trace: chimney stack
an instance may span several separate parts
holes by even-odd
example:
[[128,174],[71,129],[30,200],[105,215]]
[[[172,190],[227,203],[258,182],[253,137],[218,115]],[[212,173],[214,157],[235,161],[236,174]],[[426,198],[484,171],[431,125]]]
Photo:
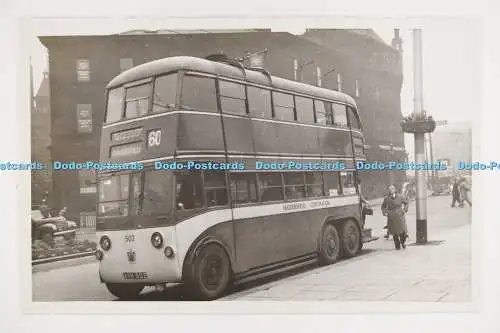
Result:
[[400,29],[394,29],[394,37],[392,40],[392,46],[398,50],[400,52],[402,52],[403,51],[402,46],[403,41],[402,40],[399,33],[400,31]]

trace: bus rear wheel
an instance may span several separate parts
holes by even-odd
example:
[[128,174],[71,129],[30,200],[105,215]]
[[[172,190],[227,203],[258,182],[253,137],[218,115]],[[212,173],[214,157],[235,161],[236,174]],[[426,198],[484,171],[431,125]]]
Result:
[[330,224],[324,226],[321,237],[321,241],[319,257],[321,264],[326,265],[335,263],[339,259],[340,253],[340,242],[338,233],[336,227]]
[[362,246],[361,245],[361,237],[359,228],[354,220],[348,220],[343,223],[341,230],[341,241],[343,254],[348,258],[354,257],[360,250]]
[[231,277],[231,271],[230,262],[224,250],[218,244],[209,244],[204,246],[188,270],[187,283],[189,293],[197,299],[204,300],[213,300],[222,296],[229,285]]
[[106,283],[106,286],[109,292],[120,299],[127,300],[131,300],[136,298],[144,288],[144,285],[136,284],[111,283]]

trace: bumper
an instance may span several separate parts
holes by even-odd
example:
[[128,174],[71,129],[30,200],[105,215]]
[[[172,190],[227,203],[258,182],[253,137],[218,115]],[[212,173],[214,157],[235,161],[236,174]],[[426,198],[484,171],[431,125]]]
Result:
[[[109,250],[105,252],[98,244],[98,248],[103,254],[103,258],[99,262],[99,275],[101,282],[114,283],[134,283],[151,284],[176,282],[180,282],[182,276],[179,262],[179,258],[176,243],[174,228],[170,227],[156,228],[100,232],[96,232],[98,241],[104,234],[111,239],[111,246]],[[163,244],[161,248],[157,249],[151,243],[151,235],[155,232],[159,232],[163,237]],[[166,245],[174,249],[174,256],[171,258],[167,258],[164,253]]]
[[53,236],[60,236],[70,234],[74,233],[73,234],[77,233],[76,232],[76,229],[69,229],[71,230],[58,231],[53,233]]

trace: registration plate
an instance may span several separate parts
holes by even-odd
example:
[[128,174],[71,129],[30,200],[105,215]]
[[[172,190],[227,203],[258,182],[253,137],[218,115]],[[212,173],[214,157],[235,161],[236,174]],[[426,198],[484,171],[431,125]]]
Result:
[[148,276],[146,272],[123,272],[122,275],[124,280],[144,280],[148,278]]

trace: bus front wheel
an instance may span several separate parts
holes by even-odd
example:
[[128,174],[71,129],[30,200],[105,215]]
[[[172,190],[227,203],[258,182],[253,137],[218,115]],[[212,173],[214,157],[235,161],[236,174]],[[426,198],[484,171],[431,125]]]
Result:
[[120,299],[127,300],[131,300],[137,297],[144,288],[144,286],[139,284],[133,284],[111,283],[106,283],[106,286],[109,292]]
[[213,243],[204,246],[188,270],[188,276],[186,277],[189,293],[197,299],[206,300],[213,300],[222,296],[230,283],[231,273],[230,261],[224,250],[218,245]]
[[341,230],[342,244],[342,250],[344,255],[348,258],[354,257],[361,249],[360,243],[362,242],[359,228],[357,224],[354,220],[348,220],[343,223]]
[[339,258],[340,252],[340,242],[338,233],[336,227],[330,224],[324,226],[321,237],[321,241],[319,257],[321,263],[325,265],[332,264],[336,262]]

